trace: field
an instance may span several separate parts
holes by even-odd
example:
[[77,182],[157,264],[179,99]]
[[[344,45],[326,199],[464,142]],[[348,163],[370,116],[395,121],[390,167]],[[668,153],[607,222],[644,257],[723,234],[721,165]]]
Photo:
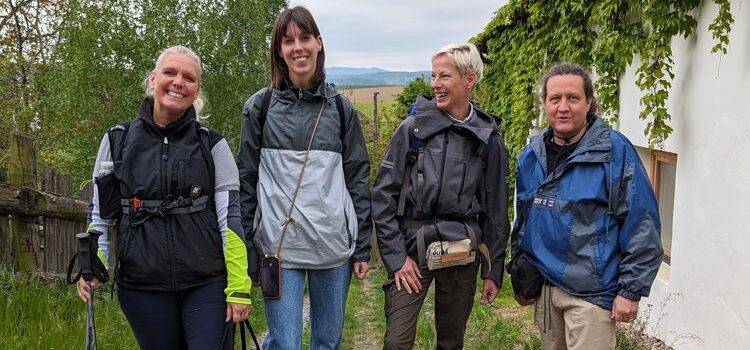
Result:
[[373,98],[373,92],[378,91],[378,101],[391,101],[395,99],[395,96],[403,90],[403,86],[385,86],[383,87],[370,87],[351,89],[338,89],[344,95],[354,104],[366,102],[372,102]]

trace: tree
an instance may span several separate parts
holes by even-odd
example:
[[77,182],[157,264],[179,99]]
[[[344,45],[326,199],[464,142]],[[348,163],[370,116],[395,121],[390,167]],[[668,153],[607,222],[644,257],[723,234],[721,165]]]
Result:
[[418,96],[426,96],[430,97],[435,95],[428,81],[421,77],[417,77],[406,85],[401,93],[396,95],[396,115],[403,119],[407,116],[409,109],[415,101]]
[[[269,37],[275,15],[286,3],[282,0],[227,0],[219,1],[197,0],[184,1],[174,0],[69,0],[56,14],[56,40],[44,42],[44,49],[48,54],[39,71],[33,78],[33,91],[38,97],[38,103],[34,104],[34,115],[39,115],[39,130],[35,132],[42,161],[72,174],[78,182],[89,178],[100,140],[108,126],[134,117],[144,93],[143,82],[160,50],[177,44],[189,47],[201,56],[203,72],[202,88],[208,102],[203,114],[210,116],[204,123],[223,132],[232,146],[238,144],[241,111],[245,100],[255,91],[269,81],[267,58]],[[4,54],[1,67],[6,68],[6,59]],[[18,105],[21,97],[13,99]]]
[[[44,96],[37,78],[43,75],[52,54],[53,48],[59,37],[56,30],[60,23],[61,2],[52,0],[0,0],[0,83],[0,135],[9,135],[12,130],[28,133],[33,133],[37,128],[39,112],[38,107]],[[0,140],[0,150],[8,148],[8,138],[3,136]],[[0,151],[0,165],[4,164],[6,154]]]

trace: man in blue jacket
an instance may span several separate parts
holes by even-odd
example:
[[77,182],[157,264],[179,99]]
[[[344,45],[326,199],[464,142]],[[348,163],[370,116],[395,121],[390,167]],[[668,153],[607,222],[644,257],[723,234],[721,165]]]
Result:
[[539,271],[544,282],[539,296],[529,301],[517,294],[517,299],[522,305],[536,302],[535,311],[544,349],[615,349],[615,322],[630,322],[637,316],[639,298],[648,295],[662,258],[659,215],[654,194],[643,166],[635,149],[624,135],[607,127],[603,120],[595,115],[597,106],[589,73],[579,65],[567,63],[553,65],[543,80],[541,97],[550,126],[532,139],[519,156],[517,182],[517,219],[511,236],[512,258],[511,266],[522,258]]

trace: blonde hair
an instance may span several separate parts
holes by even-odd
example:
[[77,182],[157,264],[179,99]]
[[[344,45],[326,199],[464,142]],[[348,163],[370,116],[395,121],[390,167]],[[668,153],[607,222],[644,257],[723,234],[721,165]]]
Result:
[[463,77],[472,72],[476,77],[476,82],[474,86],[481,80],[483,72],[483,63],[479,52],[475,45],[470,43],[453,43],[444,46],[434,53],[431,59],[433,63],[440,55],[445,55],[455,62],[459,72]]
[[193,102],[193,106],[195,110],[197,122],[208,117],[202,116],[202,111],[205,105],[205,99],[203,95],[201,82],[202,68],[200,57],[192,50],[184,46],[176,45],[163,49],[159,54],[155,62],[155,67],[146,76],[143,82],[146,97],[153,97],[154,92],[149,85],[149,77],[156,72],[165,57],[170,54],[182,54],[190,58],[195,62],[198,69],[198,74],[197,78],[198,82],[198,90],[196,98]]

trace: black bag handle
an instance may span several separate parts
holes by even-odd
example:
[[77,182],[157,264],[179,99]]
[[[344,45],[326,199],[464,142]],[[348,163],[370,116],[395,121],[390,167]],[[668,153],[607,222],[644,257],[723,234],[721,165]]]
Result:
[[252,327],[249,321],[250,320],[245,320],[240,323],[240,329],[241,345],[242,345],[241,349],[246,350],[247,350],[246,342],[245,329],[246,329],[246,327],[250,334],[256,348],[256,349],[260,350],[261,348],[257,340],[256,336]]

